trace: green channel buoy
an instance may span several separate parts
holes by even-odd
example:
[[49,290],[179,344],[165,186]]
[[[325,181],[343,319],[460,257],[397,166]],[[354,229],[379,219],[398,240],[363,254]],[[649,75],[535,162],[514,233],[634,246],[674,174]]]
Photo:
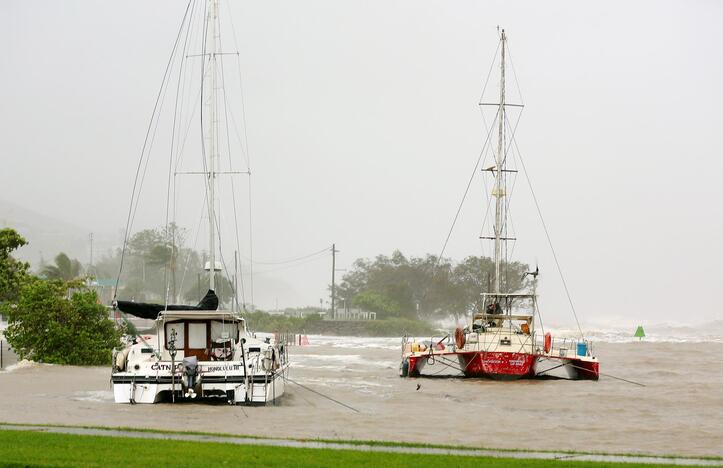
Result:
[[638,326],[636,331],[634,335],[634,337],[638,337],[641,341],[644,336],[645,338],[645,333],[643,328],[642,326]]

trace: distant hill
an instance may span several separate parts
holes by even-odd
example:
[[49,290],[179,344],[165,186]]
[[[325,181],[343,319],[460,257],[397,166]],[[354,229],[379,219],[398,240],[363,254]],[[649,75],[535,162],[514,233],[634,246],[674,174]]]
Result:
[[[60,252],[64,252],[72,258],[76,258],[84,264],[89,261],[90,253],[90,244],[89,237],[92,229],[78,226],[67,222],[59,218],[48,216],[10,202],[0,200],[0,228],[10,227],[16,230],[28,240],[29,244],[18,250],[16,257],[31,263],[31,268],[37,269],[43,259],[47,262],[52,262],[53,258]],[[105,232],[94,232],[94,257],[98,258],[104,252],[118,243],[114,240],[120,236]]]

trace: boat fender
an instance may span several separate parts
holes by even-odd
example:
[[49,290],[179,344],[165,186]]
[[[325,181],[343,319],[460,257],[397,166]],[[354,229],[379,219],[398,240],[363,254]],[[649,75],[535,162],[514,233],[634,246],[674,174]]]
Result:
[[552,339],[551,334],[552,333],[548,332],[544,334],[544,352],[548,354],[551,350],[552,344]]
[[265,350],[264,349],[262,360],[262,368],[267,372],[272,370],[273,368],[273,349],[270,347]]
[[116,353],[115,359],[115,364],[116,368],[120,371],[124,371],[126,367],[127,358],[131,348],[126,348]]
[[457,327],[455,331],[455,344],[457,349],[463,348],[465,346],[466,340],[466,339],[463,328]]

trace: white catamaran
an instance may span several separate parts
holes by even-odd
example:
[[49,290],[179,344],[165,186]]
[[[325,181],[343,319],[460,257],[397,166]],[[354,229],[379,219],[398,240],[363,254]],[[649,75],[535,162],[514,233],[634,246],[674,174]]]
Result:
[[406,337],[402,341],[400,376],[420,376],[427,365],[439,363],[438,368],[446,366],[459,371],[468,377],[489,377],[503,379],[539,377],[553,377],[569,379],[599,379],[599,362],[592,354],[590,343],[581,335],[579,339],[568,339],[553,341],[551,334],[542,329],[536,291],[538,270],[524,274],[532,277],[530,292],[510,291],[505,265],[508,261],[506,242],[516,240],[508,234],[509,199],[508,176],[516,171],[507,167],[509,143],[515,136],[507,134],[506,107],[520,105],[506,102],[505,83],[507,39],[503,29],[500,36],[500,94],[498,103],[479,103],[496,107],[497,143],[494,166],[482,170],[494,176],[494,186],[490,195],[494,200],[494,223],[492,235],[480,237],[494,242],[494,274],[490,292],[482,293],[479,308],[473,311],[470,325],[456,329],[453,338],[448,336],[440,340],[417,341]]
[[[220,271],[220,262],[216,260],[219,249],[216,243],[218,230],[216,177],[223,172],[218,169],[219,149],[219,106],[217,102],[217,91],[222,85],[222,73],[218,0],[208,0],[203,2],[190,1],[180,30],[191,27],[190,13],[199,12],[204,17],[201,39],[201,53],[196,55],[203,61],[200,97],[203,102],[201,139],[205,141],[204,170],[200,173],[206,180],[205,202],[209,220],[208,259],[207,264],[209,291],[197,306],[176,305],[162,304],[147,304],[119,300],[114,303],[120,311],[142,318],[155,320],[155,334],[146,334],[129,337],[127,347],[113,352],[112,381],[116,403],[150,403],[198,398],[222,398],[233,404],[265,404],[283,396],[289,365],[286,345],[273,343],[271,339],[258,339],[248,331],[236,298],[231,310],[218,310],[219,300],[216,294],[216,271]],[[187,33],[186,39],[194,36]]]

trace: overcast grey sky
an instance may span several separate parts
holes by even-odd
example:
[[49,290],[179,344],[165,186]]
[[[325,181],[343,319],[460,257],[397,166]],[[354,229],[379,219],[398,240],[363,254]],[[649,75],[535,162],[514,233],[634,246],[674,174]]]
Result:
[[[722,318],[717,292],[723,279],[723,132],[723,3],[716,1],[509,2],[455,1],[328,1],[234,1],[229,9],[238,38],[253,180],[254,256],[267,262],[303,255],[337,243],[339,268],[349,267],[354,259],[401,249],[406,255],[438,254],[485,135],[477,102],[497,44],[497,24],[506,29],[525,106],[516,136],[582,321],[587,325],[621,319],[632,322],[682,321],[691,323]],[[116,233],[123,227],[135,168],[155,96],[186,2],[5,1],[0,4],[0,103],[1,198],[99,233]],[[528,190],[520,183],[512,208],[518,239],[515,258],[540,265],[543,314],[553,323],[570,323],[572,318]],[[317,304],[329,283],[330,257],[300,266],[257,274],[257,303],[264,307]],[[445,254],[457,259],[483,253],[478,238],[485,203],[481,179],[477,178]],[[153,163],[136,223],[137,228],[161,225],[166,178],[159,175],[167,156],[161,149]],[[179,215],[180,222],[194,230],[198,212]]]

